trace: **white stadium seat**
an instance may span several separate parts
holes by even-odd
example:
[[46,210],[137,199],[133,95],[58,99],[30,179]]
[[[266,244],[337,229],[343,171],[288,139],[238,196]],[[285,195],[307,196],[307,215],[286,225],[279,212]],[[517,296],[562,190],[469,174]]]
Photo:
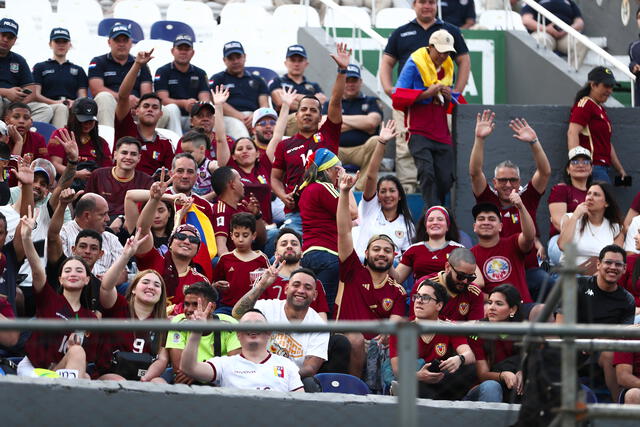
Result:
[[253,29],[257,27],[254,26],[263,27],[269,24],[271,20],[271,15],[261,6],[255,4],[239,3],[227,3],[222,9],[220,15],[220,25],[227,27],[233,26],[238,27],[243,31],[247,31],[247,28]]
[[154,48],[154,50],[152,54],[153,58],[148,64],[152,78],[158,68],[173,61],[173,57],[171,53],[172,43],[164,40],[144,39],[134,45],[131,50],[131,54],[135,57],[138,52],[143,51],[149,51]]
[[363,8],[351,6],[342,6],[338,9],[340,13],[335,13],[333,9],[328,9],[325,16],[324,23],[325,27],[350,28],[354,27],[354,21],[362,26],[369,27],[371,26],[371,19],[368,12]]
[[513,30],[526,31],[526,29],[522,23],[522,18],[517,12],[500,10],[485,10],[480,16],[478,20],[478,25],[483,26],[490,30]]
[[162,16],[158,7],[153,0],[119,0],[114,6],[113,18],[126,18],[137,22],[142,27],[145,34],[145,38],[149,37],[151,25],[155,22],[162,20]]
[[412,9],[395,7],[393,8],[386,8],[377,12],[375,19],[375,26],[378,28],[396,28],[409,22],[415,18],[415,13]]
[[299,5],[283,5],[276,8],[272,16],[272,26],[277,29],[274,33],[286,40],[285,43],[289,45],[297,43],[297,32],[300,27],[305,27],[307,22],[309,27],[321,27],[319,15],[315,9],[309,6]]
[[215,30],[217,23],[214,19],[212,10],[206,4],[193,1],[178,1],[170,4],[166,12],[166,20],[178,21],[186,23],[192,27],[195,33],[197,42],[204,42],[213,41]]
[[167,139],[171,142],[174,152],[175,152],[178,143],[181,138],[182,137],[175,132],[171,130],[163,128],[156,128],[156,132],[161,136]]
[[103,138],[107,143],[111,152],[113,152],[115,132],[114,128],[110,126],[106,125],[100,125],[99,124],[98,129],[99,136]]
[[97,34],[98,23],[104,18],[102,8],[96,0],[59,0],[57,6],[57,12],[59,16],[64,16],[68,18],[74,19],[85,22],[90,32],[93,34]]

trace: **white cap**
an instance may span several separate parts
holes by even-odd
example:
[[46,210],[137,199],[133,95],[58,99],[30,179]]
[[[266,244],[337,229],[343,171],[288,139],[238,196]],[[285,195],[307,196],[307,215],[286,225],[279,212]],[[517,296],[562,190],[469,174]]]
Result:
[[456,52],[454,45],[454,40],[452,35],[446,30],[442,29],[434,32],[429,39],[429,45],[433,45],[439,53],[452,52]]
[[570,150],[569,151],[568,156],[569,160],[570,160],[578,156],[584,156],[590,159],[591,160],[592,159],[591,152],[587,149],[581,146],[577,146]]
[[262,107],[254,111],[252,122],[252,127],[255,127],[257,122],[261,120],[262,118],[267,117],[274,117],[276,120],[278,117],[278,115],[276,111],[272,108],[264,107]]

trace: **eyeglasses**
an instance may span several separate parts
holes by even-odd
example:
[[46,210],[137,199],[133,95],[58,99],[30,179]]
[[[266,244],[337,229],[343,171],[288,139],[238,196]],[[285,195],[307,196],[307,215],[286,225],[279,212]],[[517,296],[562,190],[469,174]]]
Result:
[[457,277],[459,281],[466,281],[473,282],[477,277],[478,276],[474,273],[470,274],[464,273],[462,273],[458,271],[450,264],[451,268],[455,272]]
[[519,182],[521,178],[517,177],[512,177],[514,178],[495,178],[500,184],[504,184],[509,183],[515,184]]
[[617,268],[621,269],[625,267],[627,265],[623,262],[609,260],[606,259],[602,261],[603,264],[608,267],[614,266]]
[[275,126],[276,122],[276,121],[272,119],[270,120],[262,120],[257,122],[257,125],[261,126],[265,126],[269,125],[271,126]]
[[196,244],[200,243],[200,239],[196,236],[183,233],[175,233],[174,238],[180,241],[183,241],[188,240],[191,244]]
[[418,300],[423,303],[429,303],[430,301],[434,301],[435,303],[439,302],[437,299],[427,294],[416,294],[412,295],[411,300],[414,302]]
[[570,164],[574,166],[583,165],[590,165],[592,164],[591,160],[587,159],[572,159],[571,161],[570,159]]

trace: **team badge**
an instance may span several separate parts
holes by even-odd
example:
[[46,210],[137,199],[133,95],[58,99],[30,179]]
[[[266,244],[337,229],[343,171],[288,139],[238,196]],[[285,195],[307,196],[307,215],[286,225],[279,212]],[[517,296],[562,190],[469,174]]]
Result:
[[468,4],[468,0],[460,0],[460,5],[462,6],[466,6]]
[[78,75],[78,69],[76,68],[70,68],[70,70],[69,70],[71,75],[76,76]]
[[390,298],[384,298],[382,301],[382,306],[385,311],[390,311],[393,306],[393,300]]
[[160,153],[156,151],[153,151],[152,156],[152,157],[154,160],[158,160],[159,158]]
[[205,179],[206,177],[206,172],[204,171],[200,171],[200,178]]
[[313,139],[316,144],[318,144],[322,142],[322,135],[319,133],[317,133],[313,135]]
[[254,87],[256,83],[254,82],[256,81],[252,79],[251,81],[250,79],[248,83],[250,88],[254,88]]
[[403,239],[404,238],[405,232],[404,230],[396,230],[395,232],[395,236],[399,239]]
[[469,303],[465,302],[461,302],[459,305],[459,313],[464,316],[465,315],[469,312]]
[[507,258],[500,256],[496,256],[490,258],[484,263],[483,270],[485,276],[489,281],[494,282],[500,282],[506,280],[510,275],[512,270],[510,262]]
[[367,112],[369,108],[369,104],[365,104],[367,103],[363,104],[362,104],[361,108],[362,112]]
[[181,339],[181,334],[178,332],[174,332],[172,339],[173,343],[180,343]]
[[9,66],[10,72],[14,73],[18,73],[19,71],[19,63],[10,63],[10,68]]
[[441,357],[445,355],[447,351],[447,345],[444,343],[440,343],[436,344],[434,349],[435,349],[436,354]]
[[314,90],[314,88],[312,84],[308,83],[306,84],[305,85],[305,89],[310,92],[313,92]]
[[274,374],[275,376],[280,378],[284,378],[284,367],[282,366],[275,366],[274,369]]
[[93,149],[91,151],[90,149],[90,154],[94,157],[96,157],[96,151],[97,150]]

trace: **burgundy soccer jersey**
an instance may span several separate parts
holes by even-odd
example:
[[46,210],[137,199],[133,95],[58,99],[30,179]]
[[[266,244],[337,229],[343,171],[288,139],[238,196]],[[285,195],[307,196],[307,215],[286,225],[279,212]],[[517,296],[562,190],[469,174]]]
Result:
[[[448,358],[457,354],[456,349],[462,345],[468,344],[466,337],[456,336],[449,336],[437,334],[426,343],[426,339],[421,336],[418,339],[418,357],[428,363],[436,359],[445,360]],[[397,348],[398,344],[397,335],[391,335],[389,342],[389,354],[390,358],[397,357],[398,353]]]
[[579,135],[579,145],[591,151],[594,165],[611,165],[611,140],[612,130],[611,123],[604,108],[589,97],[583,97],[571,108],[570,123],[577,123],[585,128]]
[[[486,340],[481,338],[473,339],[469,338],[468,341],[477,361],[480,360],[484,360],[490,362],[490,364],[495,364],[515,355],[517,350],[514,346],[514,342],[509,340]],[[493,351],[492,360],[489,360],[485,350],[485,342],[494,347]]]
[[637,377],[640,377],[640,352],[615,352],[613,358],[613,365],[623,364],[627,364],[632,366],[632,374]]
[[[42,158],[47,159],[49,158],[49,153],[43,136],[37,132],[27,131],[25,136],[22,138],[24,139],[22,149],[20,155],[23,157],[29,154],[32,156],[32,159]],[[9,145],[10,149],[13,149],[15,143],[10,140]]]
[[[406,293],[403,287],[388,275],[383,284],[375,284],[368,269],[363,266],[354,250],[346,259],[339,264],[340,280],[336,301],[336,320],[375,320],[388,319],[391,315],[406,316]],[[370,339],[377,334],[365,334],[365,338]]]
[[[286,293],[285,289],[290,279],[278,276],[273,284],[265,290],[259,299],[273,299],[286,300]],[[328,303],[327,303],[325,290],[320,280],[316,280],[317,297],[309,306],[319,313],[329,313]]]
[[231,220],[234,214],[241,212],[247,212],[242,205],[238,205],[236,209],[221,200],[216,201],[218,202],[213,207],[213,223],[212,223],[214,231],[216,237],[221,236],[227,239],[226,243],[228,251],[232,251],[236,248],[231,238]]
[[[439,318],[443,320],[458,321],[464,321],[479,320],[484,317],[484,297],[481,289],[471,283],[465,291],[459,294],[455,294],[448,289],[446,285],[446,275],[444,271],[425,277],[446,287],[449,297],[448,302],[442,309],[439,314]],[[410,319],[415,318],[413,302],[410,306]],[[416,281],[410,295],[413,296],[417,291],[416,287],[419,281]]]
[[455,249],[465,247],[455,241],[448,241],[444,247],[437,249],[431,249],[427,246],[426,242],[422,242],[411,245],[403,254],[400,262],[405,265],[412,268],[413,277],[417,279],[421,277],[430,275],[444,270],[449,254]]
[[149,189],[153,182],[153,178],[145,173],[138,170],[136,170],[133,177],[127,180],[123,180],[116,176],[115,171],[116,167],[105,167],[94,170],[88,180],[86,186],[85,191],[102,195],[107,200],[109,207],[109,215],[111,216],[124,214],[124,199],[128,190],[137,189]]
[[226,280],[229,284],[229,288],[221,291],[221,295],[220,300],[222,304],[233,307],[239,299],[243,297],[247,292],[251,290],[253,284],[250,278],[250,273],[255,270],[268,268],[269,264],[268,258],[261,252],[256,252],[257,256],[250,261],[243,261],[238,258],[234,252],[230,252],[221,256],[214,270],[214,281]]
[[496,245],[490,248],[481,247],[480,245],[475,245],[470,249],[476,258],[476,262],[480,269],[483,275],[485,284],[483,291],[488,293],[499,285],[507,283],[513,285],[520,292],[523,303],[530,303],[532,300],[526,281],[524,261],[526,254],[522,253],[518,244],[518,233],[507,237],[502,237]]
[[[309,138],[305,138],[299,133],[290,138],[281,141],[276,147],[273,168],[279,169],[284,172],[282,180],[287,193],[292,192],[302,181],[308,156],[320,148],[327,148],[335,154],[338,154],[340,136],[341,132],[341,123],[334,123],[327,119],[318,132]],[[284,209],[287,213],[291,211]]]
[[248,197],[251,193],[257,198],[260,204],[261,211],[263,214],[265,223],[269,224],[272,222],[271,201],[271,195],[270,178],[272,166],[266,155],[264,159],[260,158],[250,172],[246,172],[238,166],[236,162],[231,158],[229,161],[228,166],[236,170],[239,174],[245,189],[245,197],[248,201]]
[[137,126],[130,112],[128,112],[126,116],[120,121],[116,115],[114,123],[115,130],[114,141],[117,142],[121,137],[130,136],[139,140],[142,145],[141,158],[136,169],[148,174],[153,175],[158,168],[163,167],[170,169],[174,154],[171,142],[167,139],[156,134],[153,141],[145,141],[140,134]]
[[298,203],[303,229],[303,244],[302,249],[304,254],[307,250],[321,249],[325,249],[337,255],[337,243],[338,237],[336,221],[336,215],[338,203],[339,192],[332,184],[323,182],[314,182],[304,189]]
[[[67,341],[71,332],[48,332],[34,331],[25,345],[25,352],[33,366],[37,368],[51,369],[64,357],[68,346]],[[45,283],[41,291],[35,293],[36,315],[37,319],[47,319],[68,320],[80,318],[96,319],[95,314],[88,309],[81,307],[77,312],[73,310],[64,296],[55,292],[49,283]],[[85,333],[82,346],[85,350],[88,361],[95,361],[96,340],[91,333]]]
[[[109,146],[103,138],[99,137],[97,142],[89,140],[83,142],[80,137],[78,140],[78,149],[79,153],[78,162],[84,162],[95,161],[98,167],[107,167],[112,165],[112,158]],[[50,158],[54,156],[62,159],[64,165],[67,165],[66,154],[64,148],[55,138],[60,136],[60,129],[56,129],[52,134],[47,147]],[[97,158],[96,144],[99,144],[102,152],[102,161],[98,163]]]
[[[564,183],[560,183],[552,187],[547,204],[556,203],[566,203],[567,207],[566,213],[572,213],[580,203],[585,202],[587,191],[585,191]],[[556,229],[552,222],[550,228],[550,237],[559,234],[560,230]]]

